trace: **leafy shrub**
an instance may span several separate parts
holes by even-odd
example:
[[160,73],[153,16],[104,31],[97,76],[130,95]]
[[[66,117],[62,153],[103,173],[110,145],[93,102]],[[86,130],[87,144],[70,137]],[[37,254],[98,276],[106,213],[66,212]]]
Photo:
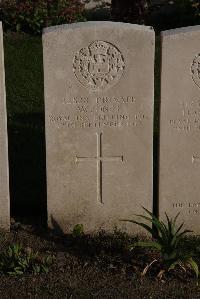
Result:
[[193,25],[198,24],[200,20],[200,4],[199,0],[176,0],[175,3],[176,10],[178,15],[177,20],[177,26],[179,27]]
[[4,28],[14,31],[22,31],[37,34],[41,33],[43,28],[46,27],[66,23],[70,23],[84,20],[83,13],[83,9],[84,7],[80,0],[5,0],[0,2],[0,18],[4,24]]
[[148,6],[148,1],[146,0],[112,0],[111,8],[111,12],[112,18],[115,21],[119,21],[133,23],[143,24],[147,10]]
[[84,236],[84,228],[83,224],[76,224],[73,229],[72,234],[73,237],[75,238],[79,238],[83,236]]
[[39,257],[38,252],[34,253],[29,247],[27,250],[24,250],[22,245],[20,244],[14,244],[10,246],[5,250],[5,251],[0,254],[0,271],[7,274],[12,275],[20,275],[26,272],[29,272],[35,274],[45,273],[46,275],[49,271],[49,269],[53,262],[53,256]]
[[192,17],[200,17],[200,4],[199,0],[177,0],[176,3],[176,4],[181,11],[186,15],[188,14],[188,12],[194,16]]
[[163,1],[159,2],[150,1],[148,12],[145,20],[146,24],[154,27],[154,29],[159,30],[173,29],[174,28],[190,26],[199,24],[200,20],[200,0],[175,0],[173,1]]
[[[186,271],[187,267],[193,269],[198,279],[199,271],[197,263],[193,259],[191,252],[187,252],[181,249],[181,243],[184,236],[188,233],[192,231],[188,230],[183,230],[184,223],[182,223],[176,228],[176,222],[178,217],[180,213],[178,213],[174,219],[169,219],[168,215],[166,214],[167,224],[160,220],[149,211],[147,209],[143,208],[148,215],[149,216],[139,215],[135,215],[151,223],[151,225],[133,220],[125,219],[121,221],[127,221],[138,225],[142,227],[152,235],[154,235],[154,231],[152,225],[157,229],[157,235],[155,239],[156,240],[143,242],[139,241],[131,245],[131,249],[136,247],[153,248],[159,251],[160,255],[161,263],[167,269],[161,269],[158,275],[160,278],[166,270],[169,271],[174,269],[178,265]],[[145,274],[149,267],[158,260],[154,260],[147,266],[143,272]]]

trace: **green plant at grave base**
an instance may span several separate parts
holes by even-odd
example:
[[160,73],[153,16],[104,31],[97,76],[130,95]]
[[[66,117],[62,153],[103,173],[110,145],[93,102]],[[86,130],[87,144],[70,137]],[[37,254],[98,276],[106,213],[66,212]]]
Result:
[[45,274],[49,273],[49,271],[54,259],[54,257],[49,255],[45,257],[38,257],[38,253],[37,255],[33,256],[33,258],[31,258],[31,263],[30,265],[33,273],[35,274],[39,274],[43,273]]
[[84,234],[84,228],[83,224],[76,224],[73,229],[72,234],[73,237],[75,238],[82,237]]
[[21,244],[13,244],[8,247],[5,251],[0,254],[0,272],[5,273],[11,275],[21,275],[27,272],[35,274],[40,274],[42,273],[47,274],[49,271],[51,264],[52,266],[53,260],[54,259],[52,256],[40,257],[38,253],[39,252],[33,252],[31,248],[26,249],[25,250]]
[[[138,225],[142,227],[152,235],[154,235],[152,225],[156,228],[157,232],[156,238],[151,241],[146,241],[144,242],[140,241],[133,244],[129,248],[133,249],[136,247],[151,248],[158,250],[160,253],[160,261],[164,268],[165,269],[161,269],[158,275],[158,278],[161,278],[164,272],[172,270],[178,265],[185,271],[188,269],[192,269],[195,273],[197,278],[197,285],[198,283],[199,269],[197,264],[194,260],[192,256],[191,252],[186,252],[181,249],[181,243],[184,236],[188,233],[192,231],[188,230],[183,230],[184,223],[182,223],[177,228],[176,223],[177,219],[180,213],[177,214],[174,219],[169,219],[168,215],[165,212],[167,224],[160,220],[149,211],[143,207],[148,216],[140,215],[134,215],[141,218],[150,223],[151,225],[146,224],[146,223],[128,219],[124,219],[121,221],[127,221]],[[154,263],[159,261],[156,259],[146,266],[141,275],[145,275],[148,270]]]

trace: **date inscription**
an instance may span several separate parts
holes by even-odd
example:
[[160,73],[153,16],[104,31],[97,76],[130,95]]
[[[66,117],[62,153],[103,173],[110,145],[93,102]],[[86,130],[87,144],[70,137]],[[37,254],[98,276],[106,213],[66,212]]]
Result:
[[99,97],[94,98],[84,97],[79,97],[65,98],[63,101],[63,112],[58,114],[54,113],[49,114],[49,121],[51,125],[58,127],[63,127],[70,129],[102,128],[107,127],[113,128],[126,127],[135,127],[142,126],[147,118],[147,117],[143,111],[142,107],[136,109],[136,100],[133,96],[129,96],[107,97],[109,96]]
[[190,132],[200,131],[200,100],[196,100],[192,101],[186,101],[180,102],[180,110],[179,114],[177,118],[169,119],[169,126],[173,129],[179,131],[188,132],[192,131]]
[[172,205],[174,209],[176,209],[180,211],[180,210],[184,210],[186,209],[189,215],[190,214],[200,214],[200,202],[198,203],[194,203],[196,202],[192,203],[191,202],[185,203],[180,202],[176,203],[172,203],[174,204]]

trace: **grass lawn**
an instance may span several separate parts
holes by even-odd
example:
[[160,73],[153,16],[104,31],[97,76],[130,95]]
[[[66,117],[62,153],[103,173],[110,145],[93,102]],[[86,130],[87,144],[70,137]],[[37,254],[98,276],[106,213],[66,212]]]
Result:
[[31,215],[38,215],[45,219],[46,207],[46,189],[45,166],[45,147],[44,124],[44,108],[43,85],[42,45],[41,37],[31,37],[27,35],[6,34],[4,38],[5,59],[6,84],[8,119],[9,151],[10,175],[11,201],[11,213],[18,216]]

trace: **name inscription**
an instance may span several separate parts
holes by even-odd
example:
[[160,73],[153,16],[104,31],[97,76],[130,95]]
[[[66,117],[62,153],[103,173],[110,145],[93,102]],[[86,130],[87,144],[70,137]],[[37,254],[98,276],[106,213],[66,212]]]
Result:
[[194,131],[200,131],[200,100],[195,100],[190,102],[188,101],[184,101],[181,103],[180,104],[180,112],[178,117],[177,118],[169,119],[169,126],[173,129],[179,131],[183,131],[187,132]]
[[[132,96],[126,96],[110,97],[107,96],[103,97],[95,97],[97,98],[81,97],[65,98],[63,101],[64,108],[63,109],[63,113],[56,114],[56,113],[49,114],[49,123],[58,127],[65,126],[66,128],[73,129],[98,128],[109,127],[113,128],[126,127],[135,127],[142,126],[144,122],[147,118],[140,107],[140,110],[135,107],[136,103],[136,99]],[[65,105],[67,108],[66,110]]]

